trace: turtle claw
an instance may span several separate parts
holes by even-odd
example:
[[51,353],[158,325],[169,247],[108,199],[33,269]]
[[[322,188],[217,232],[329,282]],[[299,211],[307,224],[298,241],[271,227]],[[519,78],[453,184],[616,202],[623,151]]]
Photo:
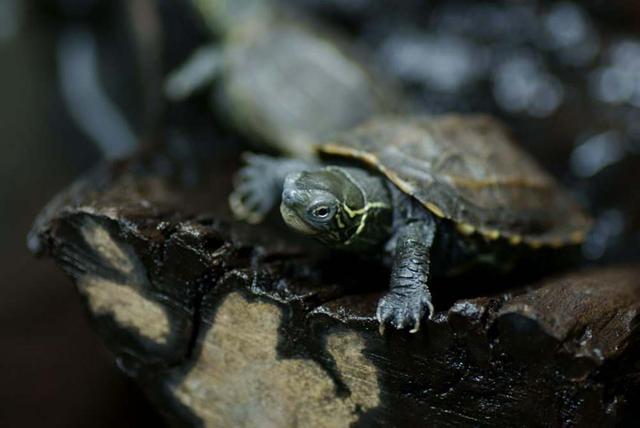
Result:
[[420,322],[421,321],[417,320],[414,325],[414,326],[409,332],[409,333],[414,334],[418,332],[420,328]]
[[246,222],[252,224],[256,224],[261,222],[264,218],[264,214],[257,211],[252,210],[250,206],[244,202],[244,196],[235,192],[230,195],[229,200],[229,204],[235,218]]
[[420,291],[416,291],[408,294],[403,294],[392,291],[387,294],[380,299],[377,310],[376,317],[379,323],[379,331],[382,336],[385,331],[386,323],[390,324],[396,329],[410,328],[409,333],[417,333],[420,328],[422,319],[428,310],[430,319],[434,309],[430,301],[430,297],[428,292],[425,288],[424,292]]
[[[426,303],[429,311],[428,318],[430,320],[434,319],[433,318],[435,313],[435,309],[431,301],[429,300],[428,299]],[[418,327],[419,325],[419,319],[418,321]]]
[[386,296],[379,301],[377,309],[376,317],[379,324],[379,334],[384,335],[386,327],[387,322],[391,321],[393,314],[389,306],[383,303]]

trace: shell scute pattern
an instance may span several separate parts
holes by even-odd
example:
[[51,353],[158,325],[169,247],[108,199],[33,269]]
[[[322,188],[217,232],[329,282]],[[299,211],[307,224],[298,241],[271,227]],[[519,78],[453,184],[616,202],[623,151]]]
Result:
[[413,196],[434,214],[455,222],[459,231],[464,234],[479,233],[489,240],[503,238],[514,245],[527,244],[535,248],[543,246],[559,247],[582,242],[590,226],[590,220],[566,192],[526,153],[514,143],[503,126],[488,116],[470,116],[448,115],[433,118],[427,117],[410,119],[390,118],[375,119],[345,134],[334,142],[320,146],[320,151],[325,154],[357,159],[378,170],[404,192]]

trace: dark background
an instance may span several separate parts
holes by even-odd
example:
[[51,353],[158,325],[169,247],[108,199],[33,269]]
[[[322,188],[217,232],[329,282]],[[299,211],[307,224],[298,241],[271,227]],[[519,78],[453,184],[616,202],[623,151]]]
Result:
[[15,11],[3,0],[0,6],[0,63],[0,380],[0,426],[96,427],[137,426],[149,420],[149,407],[137,389],[117,368],[97,336],[93,334],[80,302],[69,281],[49,260],[36,260],[26,248],[26,235],[37,213],[53,195],[98,161],[100,153],[94,144],[74,126],[62,101],[57,78],[56,45],[61,29],[78,21],[91,22],[90,18],[65,14],[54,2],[14,2]]
[[[53,195],[105,157],[121,156],[134,149],[138,141],[148,141],[164,119],[179,127],[215,120],[203,94],[187,107],[165,106],[160,95],[162,76],[186,58],[193,47],[206,42],[206,30],[182,0],[103,1],[99,0],[0,0],[0,345],[0,426],[136,426],[146,422],[160,423],[141,394],[121,372],[92,330],[69,280],[48,260],[36,260],[27,249],[26,236],[37,213]],[[629,0],[571,3],[527,1],[478,2],[470,1],[289,0],[370,51],[381,69],[397,78],[417,110],[431,112],[456,110],[490,112],[505,120],[525,146],[586,205],[596,218],[596,231],[584,251],[589,263],[606,264],[640,260],[640,37],[640,2]],[[88,108],[101,103],[83,77],[91,76],[87,53],[95,54],[95,75],[122,122]],[[622,88],[602,85],[610,80],[623,83]],[[87,69],[78,75],[69,72]]]

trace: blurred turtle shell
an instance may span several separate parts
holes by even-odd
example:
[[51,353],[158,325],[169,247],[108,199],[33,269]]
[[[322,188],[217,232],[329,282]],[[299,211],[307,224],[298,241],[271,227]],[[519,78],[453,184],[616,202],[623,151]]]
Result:
[[271,147],[274,151],[297,157],[308,158],[312,156],[314,144],[325,140],[342,131],[349,129],[376,114],[395,112],[400,99],[393,84],[371,69],[371,62],[358,55],[345,39],[309,20],[306,16],[268,1],[242,0],[237,4],[219,0],[198,0],[197,4],[208,22],[222,35],[223,51],[221,81],[215,92],[215,105],[238,129],[256,141]]

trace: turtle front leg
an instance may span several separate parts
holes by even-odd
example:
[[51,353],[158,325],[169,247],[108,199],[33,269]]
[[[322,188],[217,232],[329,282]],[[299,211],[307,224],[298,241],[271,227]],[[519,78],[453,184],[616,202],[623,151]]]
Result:
[[173,101],[180,101],[188,98],[191,94],[209,86],[220,73],[223,65],[223,52],[219,47],[210,45],[202,47],[195,51],[189,59],[179,68],[170,73],[165,82],[165,93],[168,98]]
[[415,221],[404,226],[398,231],[395,240],[395,248],[390,283],[390,291],[379,301],[377,311],[377,318],[380,324],[380,331],[383,335],[387,322],[397,329],[410,328],[410,333],[415,333],[419,330],[421,322],[427,311],[431,317],[434,311],[428,286],[430,263],[430,252],[435,233],[435,225],[432,219],[422,221]]
[[236,218],[253,224],[261,222],[264,218],[278,203],[282,193],[285,177],[290,173],[317,168],[318,166],[310,162],[295,159],[277,158],[269,156],[248,153],[244,155],[245,166],[240,169],[234,178],[234,189],[229,198],[230,208]]

